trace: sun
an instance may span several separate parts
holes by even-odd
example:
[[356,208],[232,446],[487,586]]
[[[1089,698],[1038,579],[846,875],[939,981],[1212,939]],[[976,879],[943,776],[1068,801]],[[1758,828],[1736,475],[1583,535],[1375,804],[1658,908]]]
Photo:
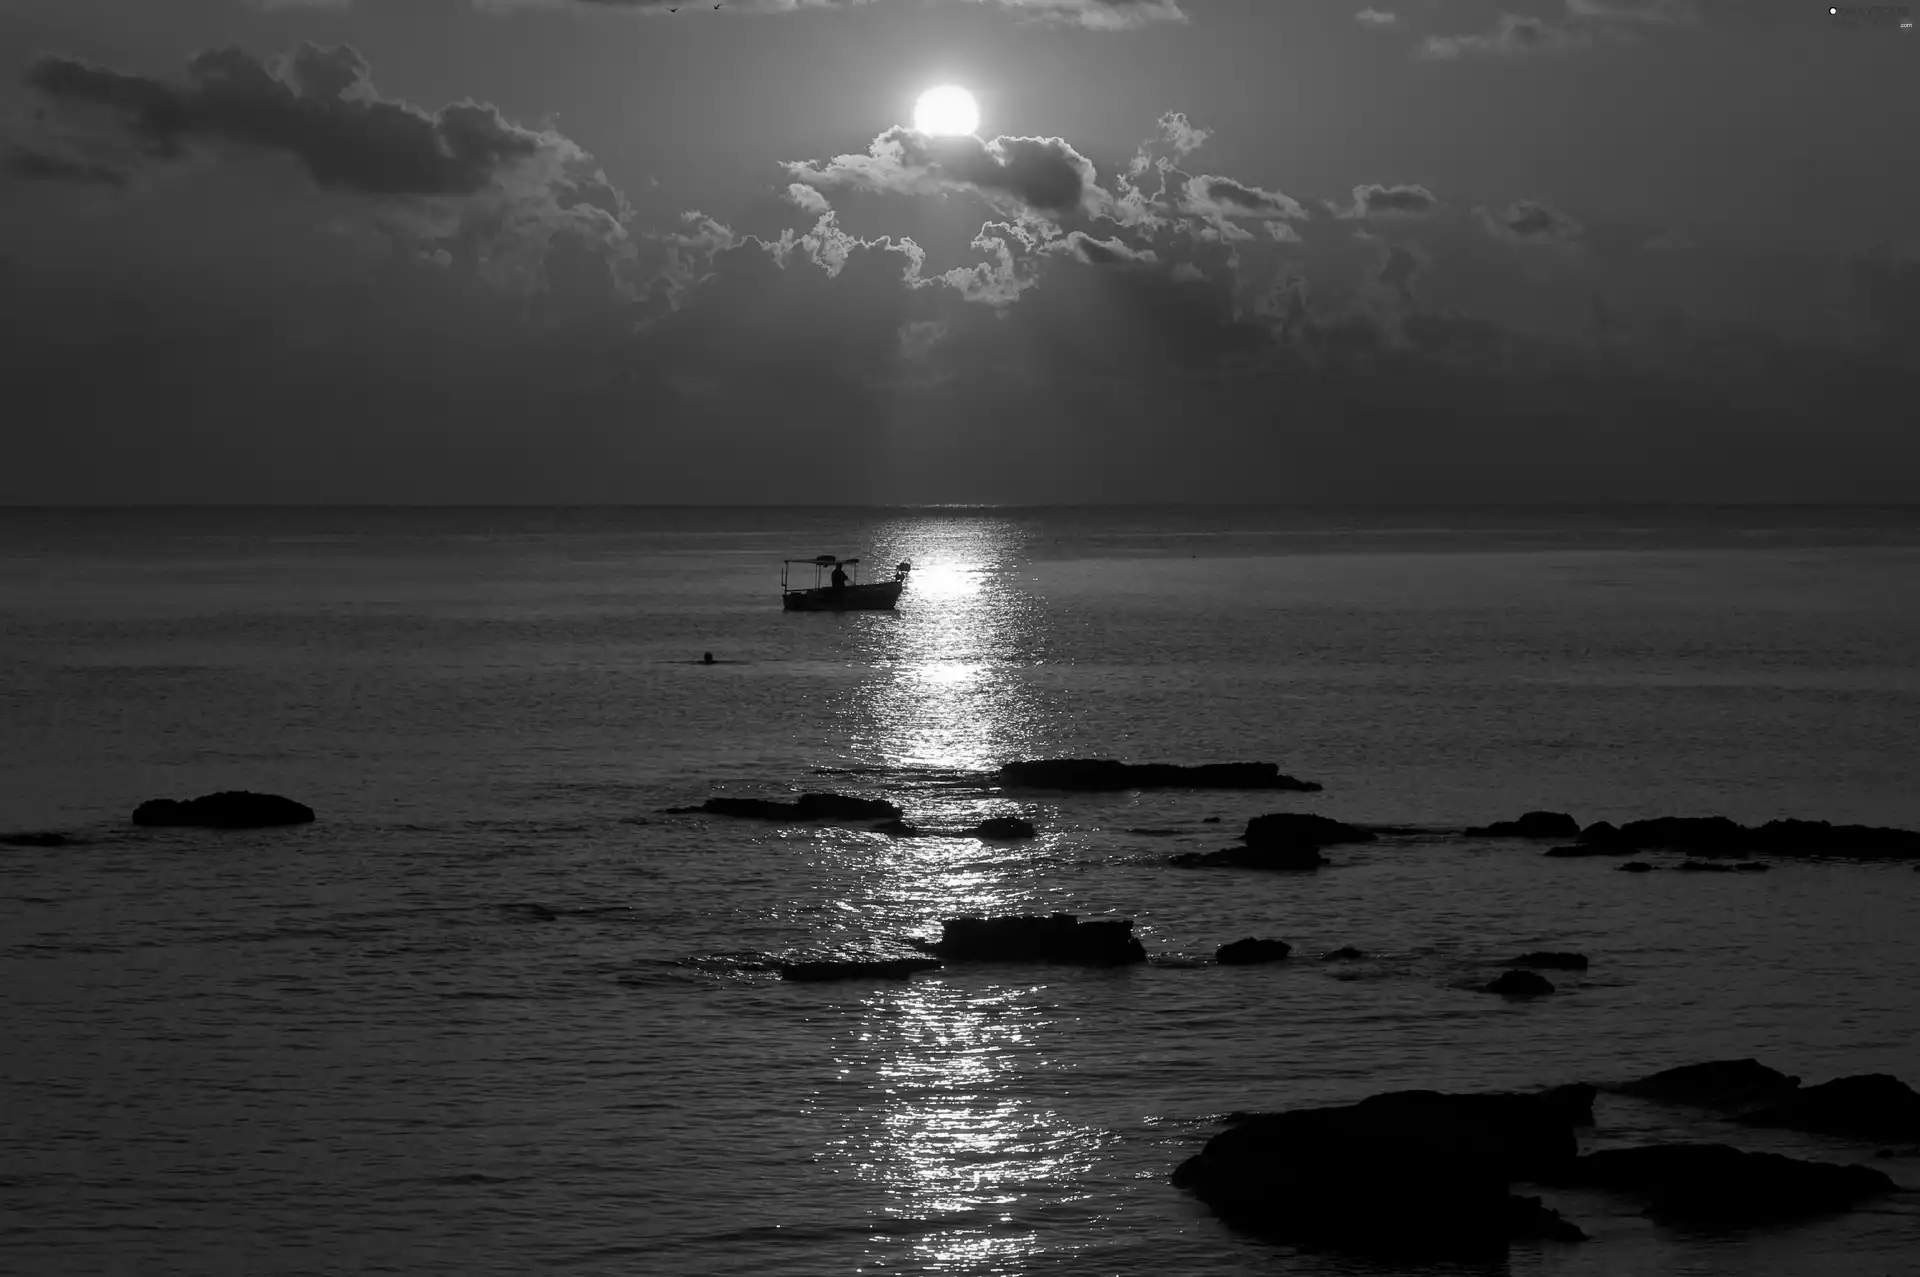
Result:
[[946,85],[929,89],[920,96],[915,106],[913,125],[918,132],[933,135],[965,135],[973,133],[979,125],[979,111],[974,97],[966,89],[956,86]]

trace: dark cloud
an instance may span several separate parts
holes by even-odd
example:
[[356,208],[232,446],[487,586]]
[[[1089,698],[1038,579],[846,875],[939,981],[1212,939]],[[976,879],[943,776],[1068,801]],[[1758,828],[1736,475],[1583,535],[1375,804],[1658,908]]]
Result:
[[110,166],[25,148],[16,148],[9,151],[0,163],[0,169],[10,176],[22,179],[124,187],[128,179],[124,173]]
[[1488,233],[1509,242],[1564,243],[1576,240],[1585,232],[1582,224],[1575,218],[1534,201],[1522,199],[1512,202],[1503,209],[1476,208],[1473,213]]
[[1376,278],[1379,283],[1391,290],[1403,300],[1411,304],[1415,299],[1414,282],[1426,260],[1416,251],[1404,245],[1388,245],[1386,254]]
[[1102,240],[1077,230],[1053,242],[1061,246],[1057,251],[1069,252],[1083,262],[1097,266],[1139,263],[1150,264],[1158,262],[1158,256],[1152,248],[1135,248],[1117,237]]
[[1210,210],[1217,210],[1229,216],[1275,217],[1303,219],[1307,217],[1306,209],[1289,196],[1218,176],[1199,175],[1191,178],[1186,187],[1185,195],[1190,206]]
[[966,187],[991,197],[1008,197],[1027,208],[1058,216],[1107,199],[1096,183],[1093,163],[1063,139],[1047,137],[997,137],[988,142],[973,136],[932,137],[899,125],[879,135],[863,155],[845,154],[819,164],[807,161],[788,162],[786,171],[800,184],[817,188],[843,187],[910,194]]
[[274,67],[235,47],[198,53],[186,66],[186,84],[177,85],[54,56],[42,57],[27,70],[26,83],[59,103],[96,105],[117,115],[157,156],[176,156],[187,141],[216,138],[292,154],[319,185],[384,195],[466,195],[487,187],[505,170],[529,160],[562,140],[507,123],[493,107],[468,102],[432,112],[379,97],[372,88],[367,62],[351,46],[306,47]]
[[1417,217],[1431,214],[1438,206],[1438,199],[1423,186],[1410,184],[1385,185],[1368,184],[1356,186],[1352,189],[1353,204],[1339,215],[1348,218],[1391,216]]

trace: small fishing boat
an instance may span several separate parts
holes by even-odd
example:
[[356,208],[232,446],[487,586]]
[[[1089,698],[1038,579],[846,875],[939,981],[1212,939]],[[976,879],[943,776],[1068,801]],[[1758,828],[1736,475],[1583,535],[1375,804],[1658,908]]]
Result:
[[[835,611],[848,610],[890,610],[895,607],[911,570],[911,564],[904,561],[897,565],[892,580],[863,583],[858,580],[859,558],[840,559],[832,555],[821,555],[811,559],[783,559],[781,580],[783,609],[789,610]],[[795,578],[803,578],[807,566],[815,571],[812,586],[795,583]]]

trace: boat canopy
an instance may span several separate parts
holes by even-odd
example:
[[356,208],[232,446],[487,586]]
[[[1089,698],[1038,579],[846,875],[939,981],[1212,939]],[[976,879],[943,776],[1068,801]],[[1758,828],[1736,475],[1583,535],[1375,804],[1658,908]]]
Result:
[[839,559],[832,555],[820,555],[809,559],[792,559],[782,560],[786,564],[800,563],[820,566],[853,565],[860,563],[860,558]]

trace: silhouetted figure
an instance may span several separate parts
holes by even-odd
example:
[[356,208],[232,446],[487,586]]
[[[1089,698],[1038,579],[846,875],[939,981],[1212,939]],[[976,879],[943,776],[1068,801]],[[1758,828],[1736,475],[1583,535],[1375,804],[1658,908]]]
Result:
[[844,593],[848,582],[848,576],[842,565],[836,563],[830,578],[831,587],[837,594]]
[[708,665],[715,664],[715,659],[711,651],[706,651],[703,655],[701,663]]

